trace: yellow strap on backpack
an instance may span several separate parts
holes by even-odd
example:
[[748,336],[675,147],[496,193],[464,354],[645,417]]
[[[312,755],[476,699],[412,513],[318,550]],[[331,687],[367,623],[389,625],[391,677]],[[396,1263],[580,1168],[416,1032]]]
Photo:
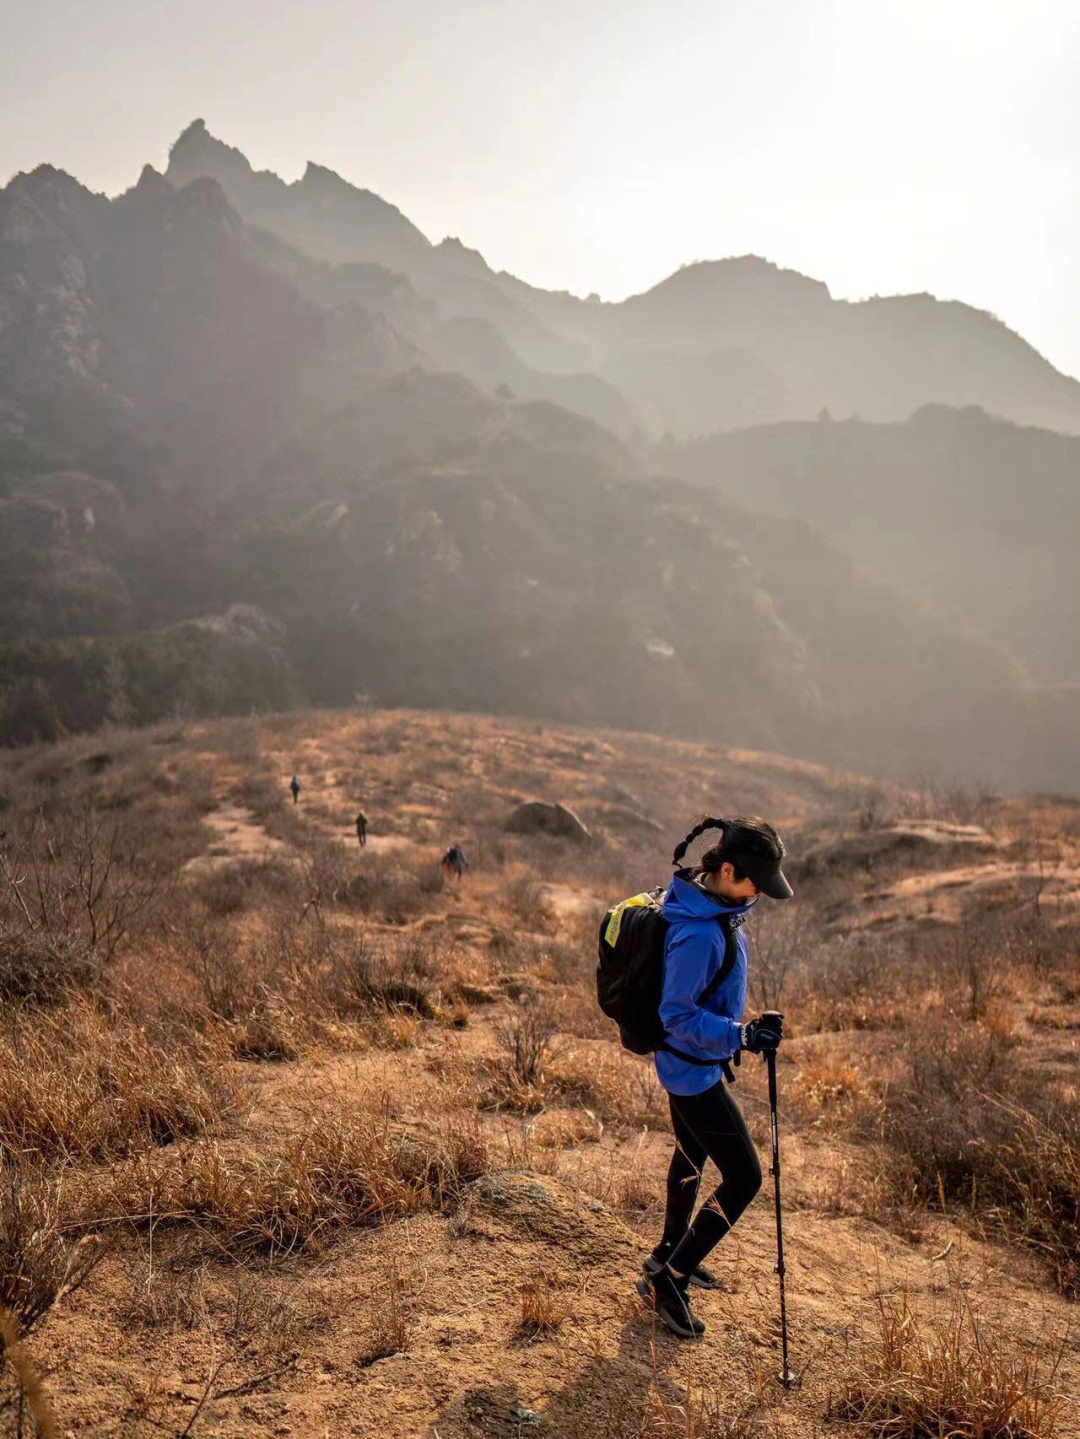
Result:
[[613,948],[617,942],[624,912],[627,908],[651,906],[659,909],[659,905],[654,895],[648,892],[643,892],[621,901],[613,908],[605,932],[605,942]]

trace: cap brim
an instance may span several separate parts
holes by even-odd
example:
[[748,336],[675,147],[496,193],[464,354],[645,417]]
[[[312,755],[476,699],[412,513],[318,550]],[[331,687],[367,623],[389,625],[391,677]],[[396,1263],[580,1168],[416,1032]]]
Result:
[[794,895],[794,891],[779,868],[778,868],[768,872],[759,879],[753,877],[756,888],[762,893],[773,900],[784,901],[791,899]]

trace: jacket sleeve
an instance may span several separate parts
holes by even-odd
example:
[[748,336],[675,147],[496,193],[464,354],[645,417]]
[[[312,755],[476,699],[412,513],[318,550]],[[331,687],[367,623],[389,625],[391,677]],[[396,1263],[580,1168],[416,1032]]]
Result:
[[703,972],[712,946],[690,932],[669,937],[665,955],[663,994],[658,1013],[673,1046],[699,1058],[713,1059],[718,1063],[731,1057],[740,1047],[740,1027],[736,1021],[698,1006],[697,997],[707,983]]

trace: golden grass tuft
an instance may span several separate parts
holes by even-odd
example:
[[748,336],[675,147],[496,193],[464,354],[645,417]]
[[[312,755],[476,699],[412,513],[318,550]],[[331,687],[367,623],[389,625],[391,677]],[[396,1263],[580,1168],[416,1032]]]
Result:
[[877,1352],[850,1374],[840,1395],[830,1403],[829,1417],[855,1422],[874,1439],[922,1439],[945,1434],[951,1439],[1052,1439],[1067,1404],[1054,1387],[1056,1360],[1034,1350],[1014,1351],[980,1318],[972,1298],[954,1274],[945,1311],[924,1317],[916,1312],[907,1293],[879,1300],[880,1321]]
[[83,1193],[82,1222],[140,1227],[190,1221],[205,1226],[215,1234],[224,1253],[236,1257],[261,1254],[275,1259],[296,1251],[320,1252],[340,1229],[378,1223],[426,1208],[444,1208],[455,1201],[463,1185],[486,1170],[489,1158],[478,1131],[453,1129],[441,1139],[391,1132],[383,1119],[367,1114],[347,1114],[338,1107],[310,1112],[302,1133],[289,1139],[278,1154],[235,1153],[210,1137],[189,1146],[144,1152],[88,1180]]
[[217,1034],[188,1032],[167,1045],[152,1043],[144,1029],[129,1019],[110,1020],[82,999],[65,1009],[30,1023],[16,1017],[0,1037],[0,1153],[21,1158],[103,1160],[199,1133],[236,1110],[241,1096],[238,1083],[226,1070],[227,1051]]
[[373,1298],[370,1305],[371,1319],[369,1328],[354,1356],[357,1366],[365,1369],[379,1360],[406,1351],[409,1337],[408,1319],[403,1300],[401,1284],[397,1274],[391,1271],[387,1281]]
[[38,1435],[43,1439],[56,1439],[59,1433],[51,1403],[36,1369],[20,1340],[18,1328],[13,1316],[0,1303],[0,1371],[9,1360],[17,1379],[18,1395],[16,1401],[18,1434],[22,1434],[22,1415],[24,1403],[29,1407]]
[[521,1316],[516,1332],[519,1338],[534,1339],[549,1335],[557,1331],[569,1315],[571,1306],[569,1299],[552,1280],[549,1274],[538,1270],[520,1285]]
[[87,1279],[101,1257],[102,1249],[98,1236],[87,1234],[76,1243],[65,1230],[69,1214],[69,1199],[62,1180],[31,1166],[0,1165],[0,1304],[26,1332],[67,1293],[77,1288]]

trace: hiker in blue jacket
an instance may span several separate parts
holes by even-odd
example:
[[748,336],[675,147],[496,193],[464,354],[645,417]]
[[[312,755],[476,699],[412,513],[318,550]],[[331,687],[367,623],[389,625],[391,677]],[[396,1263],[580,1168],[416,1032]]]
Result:
[[[662,1238],[645,1263],[638,1290],[667,1326],[682,1337],[699,1338],[706,1328],[689,1307],[688,1286],[717,1287],[716,1277],[702,1265],[705,1258],[731,1228],[762,1185],[762,1169],[748,1129],[723,1077],[743,1049],[756,1053],[779,1047],[783,1024],[756,1019],[742,1023],[747,983],[747,940],[741,924],[760,895],[784,901],[794,894],[780,867],[786,848],[773,827],[757,817],[704,820],[687,834],[673,854],[676,872],[664,896],[661,912],[668,922],[660,1017],[667,1035],[665,1047],[655,1052],[656,1073],[668,1095],[676,1146],[668,1174],[665,1223]],[[692,869],[678,868],[690,845],[704,830],[720,829],[721,838]],[[706,1157],[714,1161],[722,1180],[691,1221]]]

